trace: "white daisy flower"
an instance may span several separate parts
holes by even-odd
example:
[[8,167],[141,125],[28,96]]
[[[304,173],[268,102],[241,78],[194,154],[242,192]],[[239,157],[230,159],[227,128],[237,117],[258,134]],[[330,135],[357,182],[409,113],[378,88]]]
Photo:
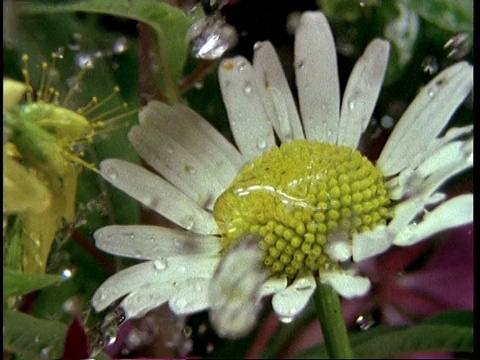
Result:
[[355,273],[355,263],[383,252],[393,245],[408,246],[441,231],[472,222],[472,193],[448,199],[437,190],[449,178],[472,166],[472,125],[443,131],[453,113],[471,91],[473,84],[473,68],[465,62],[456,63],[443,71],[423,88],[399,121],[376,163],[372,163],[356,149],[371,117],[384,77],[389,55],[389,43],[378,38],[372,41],[354,67],[341,102],[334,39],[325,16],[319,12],[307,12],[302,15],[295,39],[295,71],[300,109],[299,115],[277,55],[269,41],[255,45],[253,65],[240,56],[222,62],[219,71],[220,84],[236,147],[196,113],[182,104],[170,106],[152,100],[141,112],[139,125],[132,128],[129,138],[138,153],[161,177],[139,166],[117,159],[108,159],[101,163],[101,174],[112,184],[178,225],[179,229],[142,225],[105,227],[95,232],[96,246],[112,254],[149,260],[116,273],[101,285],[91,301],[95,309],[101,311],[120,298],[127,318],[138,317],[166,301],[176,314],[187,314],[209,309],[211,321],[221,336],[233,338],[245,335],[253,327],[262,296],[272,295],[273,310],[286,322],[301,312],[316,289],[316,280],[330,284],[342,297],[363,296],[370,288],[370,280]]

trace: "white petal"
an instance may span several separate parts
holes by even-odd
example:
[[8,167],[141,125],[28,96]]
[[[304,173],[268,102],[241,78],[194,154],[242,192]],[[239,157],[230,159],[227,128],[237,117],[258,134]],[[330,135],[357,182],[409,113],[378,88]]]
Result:
[[347,241],[334,241],[329,243],[325,250],[329,257],[334,260],[341,262],[343,262],[349,260],[352,255],[352,251],[350,243]]
[[353,261],[358,262],[382,253],[388,249],[389,249],[393,242],[394,238],[394,234],[389,230],[387,226],[381,225],[372,230],[353,235],[352,243],[353,255]]
[[178,290],[178,284],[170,283],[155,283],[139,289],[137,291],[133,292],[126,296],[119,305],[125,312],[126,319],[142,317],[149,311],[159,306],[168,301],[170,297],[174,295]]
[[262,305],[258,300],[262,286],[268,276],[268,270],[262,267],[262,253],[258,245],[259,239],[255,236],[246,236],[230,250],[220,263],[210,285],[210,297],[211,309],[209,314],[211,322],[219,336],[234,339],[244,336],[252,329],[255,324]]
[[[140,125],[149,128],[154,127],[177,142],[191,154],[225,187],[229,185],[242,163],[241,155],[230,142],[226,139],[211,125],[199,115],[185,105],[179,103],[172,106],[156,101],[151,101],[139,112],[139,117]],[[167,153],[167,158],[174,154]]]
[[338,132],[340,101],[340,95],[336,51],[334,40],[328,21],[321,12],[305,12],[301,17],[296,33],[294,54],[295,58],[295,70],[300,109],[305,135],[308,140],[316,140],[327,143],[335,144]]
[[455,111],[471,91],[473,84],[473,67],[465,62],[459,62],[445,69],[425,86],[415,98],[394,129],[387,142],[377,162],[377,166],[381,169],[385,176],[393,175],[407,167],[418,154],[422,154],[428,149],[428,145],[443,129]]
[[445,230],[468,224],[473,222],[473,194],[466,194],[457,196],[443,203],[432,211],[427,213],[421,221],[417,224],[412,224],[402,230],[394,240],[394,245],[405,246],[412,245],[437,233]]
[[350,298],[362,296],[366,294],[370,288],[370,282],[369,278],[352,275],[345,272],[341,273],[337,272],[328,272],[330,273],[321,272],[320,276],[320,280],[322,283],[326,283],[332,286],[337,293],[343,297],[348,299]]
[[209,306],[209,286],[211,279],[194,277],[186,280],[181,285],[180,283],[178,291],[169,299],[169,307],[176,315],[185,315],[201,311],[207,309]]
[[262,286],[260,293],[260,297],[265,297],[273,294],[286,288],[287,286],[287,278],[286,276],[282,276],[278,277],[274,276],[276,277],[270,277]]
[[210,278],[212,275],[219,261],[219,257],[202,257],[200,256],[196,258],[188,257],[162,258],[138,264],[123,270],[113,275],[104,282],[96,291],[91,300],[92,305],[97,312],[101,311],[115,301],[123,296],[132,292],[136,292],[143,288],[148,288],[159,285],[159,286],[178,283],[187,278],[194,277],[199,277]]
[[397,234],[401,232],[416,218],[418,214],[422,213],[427,205],[434,205],[445,199],[445,194],[441,193],[435,193],[427,196],[425,196],[422,194],[408,199],[401,202],[395,206],[394,211],[394,216],[388,225],[388,227],[393,234]]
[[386,71],[389,57],[389,44],[386,40],[374,39],[367,47],[364,53],[358,60],[353,69],[348,81],[343,98],[341,109],[340,122],[338,132],[337,144],[348,146],[354,149],[357,148],[361,136],[369,122],[377,101]]
[[101,175],[113,185],[160,214],[184,228],[191,231],[204,234],[214,234],[218,232],[216,223],[212,215],[199,207],[196,203],[170,184],[158,176],[139,166],[119,159],[107,159],[100,163]]
[[234,58],[222,61],[219,70],[219,77],[220,87],[227,112],[231,129],[237,145],[245,159],[249,160],[256,156],[261,155],[264,151],[268,150],[275,144],[275,140],[273,130],[267,114],[264,108],[257,84],[257,75],[249,62],[243,57],[238,56]]
[[215,200],[225,189],[227,186],[219,182],[215,175],[215,170],[198,160],[198,153],[195,157],[190,149],[185,148],[170,136],[159,131],[147,123],[143,123],[142,126],[133,126],[128,135],[130,141],[139,155],[151,166],[164,177],[202,208],[212,208]]
[[303,130],[297,110],[288,82],[277,54],[271,43],[268,40],[263,42],[257,42],[254,47],[253,66],[258,78],[260,88],[263,87],[267,91],[261,92],[265,109],[278,136],[282,142],[288,141],[294,139],[304,139]]
[[304,273],[298,275],[292,284],[285,289],[275,293],[272,299],[272,305],[274,310],[280,317],[280,319],[285,318],[292,318],[298,315],[306,306],[316,288],[316,284],[315,279],[311,273]]
[[162,257],[190,255],[214,255],[219,253],[222,248],[218,237],[213,236],[196,234],[192,232],[147,225],[113,225],[101,228],[94,233],[95,243],[98,248],[111,254],[146,260],[154,260]]

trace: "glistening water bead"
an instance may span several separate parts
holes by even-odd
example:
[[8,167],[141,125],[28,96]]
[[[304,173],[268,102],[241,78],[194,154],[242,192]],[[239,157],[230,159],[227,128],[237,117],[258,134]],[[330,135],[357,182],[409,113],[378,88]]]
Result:
[[338,267],[338,259],[330,256],[329,247],[336,243],[346,244],[350,245],[353,234],[370,230],[381,224],[385,224],[391,216],[389,207],[390,201],[385,187],[383,174],[361,153],[348,147],[325,144],[314,141],[299,140],[283,144],[265,153],[248,164],[240,171],[229,188],[221,195],[215,204],[213,213],[221,231],[225,252],[243,236],[250,233],[260,234],[262,239],[259,244],[264,253],[262,262],[275,274],[285,274],[291,279],[302,269],[313,271],[331,269]]

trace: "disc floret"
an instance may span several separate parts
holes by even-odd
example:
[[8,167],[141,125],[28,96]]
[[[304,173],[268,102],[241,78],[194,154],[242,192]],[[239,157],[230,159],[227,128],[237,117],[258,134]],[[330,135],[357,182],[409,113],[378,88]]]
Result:
[[382,173],[364,156],[360,152],[349,147],[326,144],[314,141],[298,140],[276,147],[244,166],[228,189],[220,196],[214,207],[214,215],[222,234],[223,247],[226,251],[247,233],[260,234],[262,239],[259,244],[264,253],[263,262],[274,274],[285,274],[291,279],[301,270],[306,269],[312,271],[331,270],[338,266],[338,259],[329,255],[329,248],[334,242],[342,241],[350,246],[353,234],[370,230],[381,224],[385,224],[391,216],[389,207],[390,203]]

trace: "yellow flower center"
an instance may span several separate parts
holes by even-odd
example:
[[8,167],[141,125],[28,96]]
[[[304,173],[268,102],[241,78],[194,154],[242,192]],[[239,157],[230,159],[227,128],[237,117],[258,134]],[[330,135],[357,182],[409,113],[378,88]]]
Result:
[[330,270],[338,266],[338,262],[327,254],[326,245],[340,238],[347,240],[349,244],[353,234],[370,230],[381,224],[385,224],[390,215],[389,205],[390,201],[385,187],[383,174],[364,156],[358,151],[348,147],[325,144],[314,141],[299,140],[283,144],[265,153],[248,164],[240,171],[229,188],[221,195],[215,204],[213,213],[221,231],[223,247],[226,251],[247,233],[260,234],[262,239],[259,244],[264,253],[263,262],[274,274],[285,274],[291,279],[303,268],[311,271]]

